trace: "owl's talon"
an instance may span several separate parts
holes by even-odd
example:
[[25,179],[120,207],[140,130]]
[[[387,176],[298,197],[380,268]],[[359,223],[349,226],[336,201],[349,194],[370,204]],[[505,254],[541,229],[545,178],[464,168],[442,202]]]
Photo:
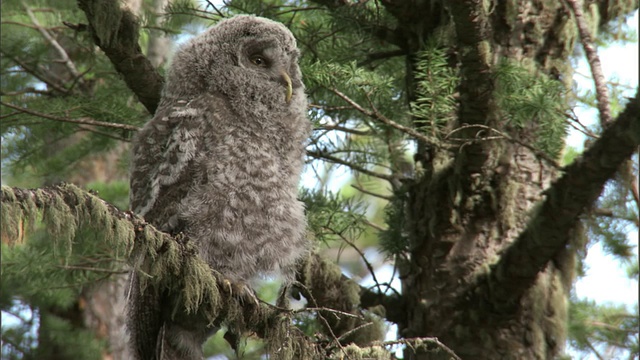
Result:
[[227,279],[223,279],[222,282],[223,286],[224,286],[231,296],[233,296],[233,287],[231,281]]
[[259,300],[253,289],[246,284],[241,282],[233,284],[233,288],[235,288],[235,295],[234,297],[244,304],[252,304],[258,307],[259,305]]

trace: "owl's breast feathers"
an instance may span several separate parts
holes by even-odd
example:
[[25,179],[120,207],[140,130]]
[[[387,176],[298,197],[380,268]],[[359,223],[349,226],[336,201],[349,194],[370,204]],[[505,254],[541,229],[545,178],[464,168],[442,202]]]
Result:
[[[131,181],[131,208],[161,230],[172,232],[184,232],[195,241],[201,243],[201,252],[210,265],[222,269],[234,266],[238,279],[245,279],[264,272],[277,272],[293,263],[306,248],[304,211],[301,203],[296,199],[298,182],[303,163],[305,134],[294,124],[308,122],[304,116],[282,120],[283,115],[259,119],[243,118],[233,111],[227,101],[217,96],[206,95],[190,101],[176,101],[169,105],[164,105],[139,133],[134,144],[134,154]],[[282,127],[286,121],[292,124],[292,131]]]
[[[242,118],[223,103],[216,101],[216,117],[204,146],[207,150],[198,154],[195,164],[206,176],[200,183],[195,184],[181,205],[180,214],[189,224],[189,233],[201,243],[202,254],[211,265],[240,280],[246,280],[260,273],[278,272],[292,265],[308,247],[305,232],[306,225],[303,206],[296,198],[299,179],[303,164],[305,134],[300,132],[296,122],[303,126],[307,120],[305,116],[291,118],[290,115],[273,114],[274,118]],[[283,129],[283,116],[287,116],[292,129]]]

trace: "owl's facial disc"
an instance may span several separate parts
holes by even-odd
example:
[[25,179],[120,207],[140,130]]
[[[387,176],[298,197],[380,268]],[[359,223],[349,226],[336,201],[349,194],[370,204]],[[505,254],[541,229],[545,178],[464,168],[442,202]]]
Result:
[[287,103],[289,103],[292,97],[293,90],[292,83],[292,82],[289,75],[288,74],[285,70],[281,70],[281,75],[286,84],[286,95],[285,99]]

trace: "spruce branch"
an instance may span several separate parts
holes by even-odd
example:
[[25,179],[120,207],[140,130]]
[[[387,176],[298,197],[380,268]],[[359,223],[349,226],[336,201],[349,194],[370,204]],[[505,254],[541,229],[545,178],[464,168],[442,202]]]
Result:
[[486,303],[487,298],[494,310],[513,310],[521,297],[532,286],[538,275],[557,254],[567,246],[567,242],[581,215],[586,212],[600,195],[605,184],[640,145],[640,99],[637,93],[617,119],[608,126],[597,141],[577,159],[571,164],[564,168],[564,174],[549,188],[545,190],[546,198],[537,209],[526,228],[506,250],[499,260],[488,273],[478,278],[477,286],[481,287],[482,291],[472,288],[465,291],[459,298],[462,303],[469,304]]
[[8,103],[0,101],[0,105],[19,111],[19,112],[35,116],[54,121],[72,123],[96,126],[119,129],[131,131],[137,131],[140,129],[137,127],[132,125],[115,123],[105,122],[99,121],[86,117],[76,119],[65,117],[56,116],[39,112],[18,106]]
[[149,112],[153,115],[159,103],[164,80],[148,59],[143,53],[138,43],[139,33],[139,25],[136,18],[130,11],[121,9],[119,0],[78,0],[78,6],[86,15],[89,25],[89,30],[95,42],[104,52],[117,70],[123,77],[125,82]]
[[[175,284],[166,288],[181,293],[176,298],[184,297],[184,306],[192,311],[196,311],[212,321],[219,323],[225,320],[243,324],[259,336],[282,344],[300,341],[296,346],[305,346],[304,354],[317,353],[316,344],[288,322],[279,324],[283,329],[277,329],[283,334],[289,334],[289,339],[273,338],[274,326],[281,316],[291,316],[290,312],[283,313],[267,306],[241,306],[226,289],[229,283],[220,276],[216,276],[187,241],[161,232],[130,211],[123,211],[90,193],[70,184],[63,184],[35,189],[25,189],[3,186],[0,201],[2,205],[2,225],[3,238],[13,239],[18,232],[14,225],[19,218],[32,223],[39,212],[45,221],[52,238],[63,236],[67,240],[58,239],[59,246],[66,247],[82,227],[90,225],[96,232],[105,233],[111,232],[109,240],[115,248],[126,249],[134,268],[140,267],[136,262],[140,254],[145,254],[149,258],[154,258],[154,266],[165,268],[155,272],[156,278],[152,280],[157,284]],[[183,278],[190,275],[198,275],[198,279]],[[207,268],[208,272],[199,272],[196,268]],[[57,224],[66,228],[50,229]],[[58,220],[47,219],[52,216]]]
[[[209,319],[216,324],[223,322],[232,327],[237,326],[267,340],[273,359],[287,358],[323,358],[332,351],[328,344],[323,344],[303,334],[301,330],[292,324],[291,319],[297,312],[263,304],[241,304],[228,290],[229,282],[212,269],[202,260],[187,239],[178,235],[174,237],[158,230],[138,216],[129,211],[123,211],[90,193],[68,183],[36,189],[25,189],[3,186],[0,198],[2,209],[2,239],[14,239],[19,235],[24,222],[33,224],[37,217],[42,217],[51,237],[57,241],[59,247],[76,246],[75,238],[83,228],[89,226],[93,232],[102,234],[109,247],[128,254],[130,265],[141,270],[140,255],[153,263],[155,270],[147,280],[166,289],[179,292],[184,301],[184,307]],[[318,301],[313,288],[310,290],[317,306],[307,310],[331,315],[326,323],[334,323],[333,318],[348,318],[356,321],[349,337],[371,326],[361,326],[364,319],[354,311],[359,303],[357,295],[360,288],[351,280],[342,275],[337,265],[319,260],[315,254],[308,262],[305,279],[309,280],[311,273],[322,278],[316,282],[327,286],[324,280],[333,279],[329,284],[343,289],[347,286],[355,291],[356,296],[352,302],[340,302],[342,306],[332,303],[328,293],[322,293]],[[119,272],[68,263],[65,268],[70,271],[76,270],[106,272],[108,276]],[[352,344],[349,348],[364,352],[369,351],[369,346],[360,347]],[[378,303],[383,303],[384,294],[375,296]],[[344,296],[345,292],[331,293],[335,296]],[[331,357],[340,358],[340,354],[333,353]],[[341,338],[333,334],[339,345]],[[9,246],[16,243],[9,241]]]

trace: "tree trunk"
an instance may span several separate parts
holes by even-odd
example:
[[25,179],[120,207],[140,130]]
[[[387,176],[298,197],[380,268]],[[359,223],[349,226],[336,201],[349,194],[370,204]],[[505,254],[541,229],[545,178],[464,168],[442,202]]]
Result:
[[[543,191],[557,175],[554,169],[527,148],[509,141],[472,141],[480,132],[472,127],[465,134],[470,142],[452,156],[450,152],[436,150],[428,155],[424,146],[418,159],[424,159],[425,175],[411,186],[406,208],[411,245],[410,261],[401,267],[407,269],[403,282],[403,291],[407,299],[407,323],[399,328],[402,337],[436,336],[463,359],[551,359],[562,352],[566,336],[567,305],[574,269],[574,253],[572,248],[557,256],[538,277],[534,285],[514,303],[494,301],[496,294],[476,294],[481,301],[471,304],[462,299],[467,291],[475,288],[478,277],[491,271],[502,250],[514,241],[527,225],[535,203],[543,199]],[[523,2],[492,2],[490,9],[483,7],[483,2],[465,1],[451,3],[446,10],[451,14],[455,31],[455,47],[461,77],[460,98],[457,126],[465,124],[488,126],[507,132],[514,138],[527,142],[535,136],[533,128],[518,132],[505,130],[506,121],[500,118],[493,93],[495,86],[492,70],[504,58],[533,65],[535,70],[547,74],[560,74],[570,80],[571,72],[568,66],[562,67],[557,64],[567,64],[575,38],[574,32],[564,30],[571,23],[570,13],[563,2],[531,0]],[[406,359],[446,359],[446,354],[434,352],[419,354],[407,350]],[[421,74],[409,73],[410,83]]]

